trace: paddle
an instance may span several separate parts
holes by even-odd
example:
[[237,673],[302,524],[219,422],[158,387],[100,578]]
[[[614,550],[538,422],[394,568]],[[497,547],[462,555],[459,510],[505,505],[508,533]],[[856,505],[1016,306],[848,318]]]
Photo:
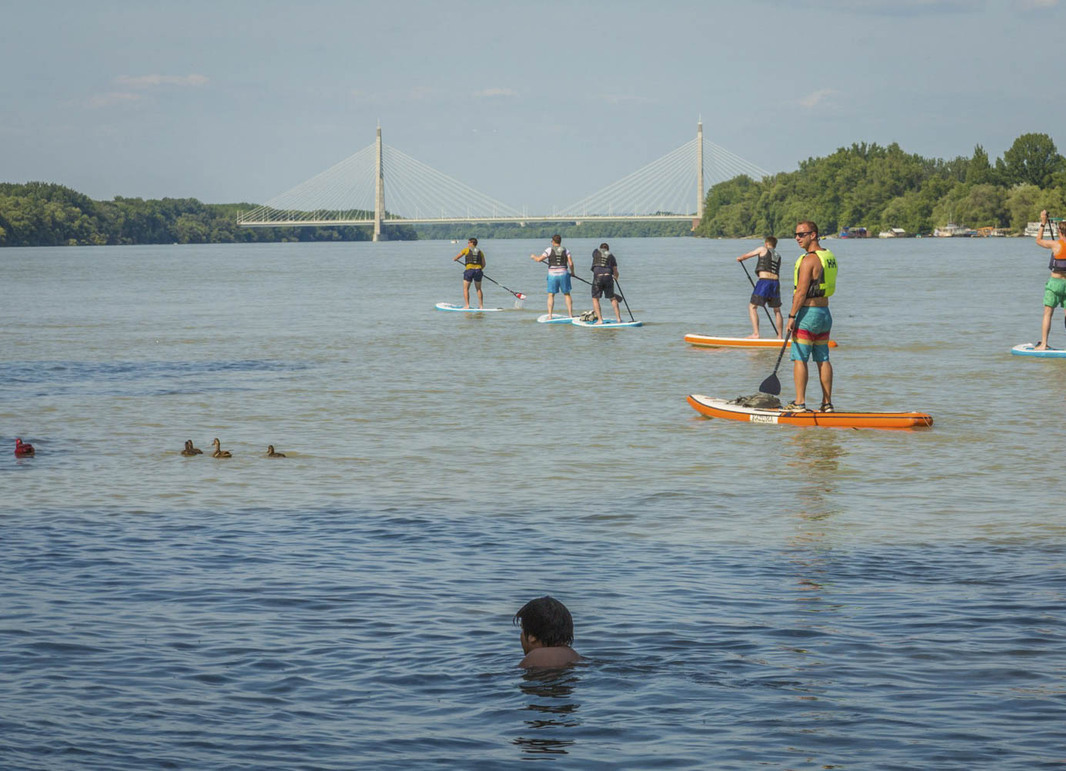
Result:
[[[762,307],[766,313],[768,320],[775,332],[775,335],[780,336],[780,333],[775,324],[768,308],[765,304]],[[743,261],[740,262],[752,286],[754,292],[756,286],[751,276],[751,275]]]
[[515,292],[504,286],[500,284],[483,272],[482,273],[483,277],[488,280],[504,289],[514,295],[517,299],[522,300],[526,299],[526,295],[522,293]]
[[624,303],[631,318],[631,321],[635,321],[635,320],[626,300],[619,281],[616,277],[614,281],[617,286],[619,291],[621,294],[623,302]]
[[497,282],[482,271],[482,276],[486,279],[509,292],[517,298],[517,299],[522,300],[527,299],[527,296],[522,293],[515,292]]
[[759,389],[760,392],[776,396],[781,393],[781,384],[777,376],[777,372],[787,345],[792,329],[788,327],[785,334],[783,344],[781,348],[772,374],[760,384]]

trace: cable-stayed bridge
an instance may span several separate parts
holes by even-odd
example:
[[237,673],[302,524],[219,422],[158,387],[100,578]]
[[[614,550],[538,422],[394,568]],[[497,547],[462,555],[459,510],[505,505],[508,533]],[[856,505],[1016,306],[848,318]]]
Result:
[[[702,122],[698,124],[696,138],[640,169],[575,203],[547,214],[529,214],[486,195],[383,143],[379,126],[376,142],[323,172],[238,217],[238,224],[245,227],[276,227],[373,225],[375,242],[384,238],[384,223],[407,224],[568,222],[637,220],[652,221],[698,221],[702,216],[707,187],[743,174],[758,180],[770,173],[709,141],[710,152],[705,156]],[[389,206],[384,205],[387,188]]]

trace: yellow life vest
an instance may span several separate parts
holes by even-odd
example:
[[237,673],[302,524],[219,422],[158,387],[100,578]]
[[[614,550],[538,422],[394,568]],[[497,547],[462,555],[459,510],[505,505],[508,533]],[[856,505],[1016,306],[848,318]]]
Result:
[[816,254],[822,266],[821,282],[817,285],[812,283],[809,288],[807,298],[822,297],[831,297],[835,291],[837,272],[837,262],[834,254],[829,250],[819,250],[814,252],[808,252],[798,258],[794,268],[794,286],[798,286],[799,269],[804,258],[809,254]]

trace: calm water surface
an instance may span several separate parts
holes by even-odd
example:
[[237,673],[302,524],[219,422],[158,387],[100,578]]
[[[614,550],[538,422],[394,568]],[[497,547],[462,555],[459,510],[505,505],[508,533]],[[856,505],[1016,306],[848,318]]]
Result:
[[[485,242],[491,277],[531,297],[517,310],[510,295],[486,281],[487,301],[509,311],[480,317],[435,311],[436,301],[462,301],[456,246],[447,242],[0,250],[0,490],[0,767],[31,769],[258,768],[513,768],[533,762],[575,768],[1057,768],[1066,763],[1066,521],[1054,461],[1063,444],[1058,409],[1066,392],[1066,362],[1011,357],[1011,345],[1038,339],[1046,253],[1024,239],[831,242],[842,268],[833,302],[837,408],[930,411],[937,422],[928,432],[813,430],[704,420],[685,404],[685,394],[749,395],[773,369],[777,351],[722,351],[685,346],[684,333],[747,335],[748,281],[734,259],[754,242],[637,239],[612,242],[638,329],[596,330],[535,324],[544,307],[544,269],[527,258],[543,241]],[[523,673],[512,615],[526,600],[550,592],[574,612],[577,647],[589,663],[563,673]],[[185,438],[209,451],[215,436],[234,458],[180,457]],[[585,276],[596,239],[568,242]],[[16,435],[37,445],[37,458],[17,461],[11,451]],[[586,285],[576,285],[576,307],[589,308]],[[1058,314],[1051,343],[1066,347]],[[264,458],[269,443],[289,457]],[[792,397],[787,359],[780,378]]]

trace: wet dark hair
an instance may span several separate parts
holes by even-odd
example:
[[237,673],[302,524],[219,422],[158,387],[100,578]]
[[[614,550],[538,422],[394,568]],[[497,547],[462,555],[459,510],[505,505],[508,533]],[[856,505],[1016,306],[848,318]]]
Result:
[[600,249],[606,251],[610,251],[608,244],[606,242],[602,243],[601,242]]
[[766,236],[764,239],[764,243],[770,244],[771,248],[775,248],[778,242],[777,238],[773,236]]
[[473,237],[468,239],[468,243],[470,243],[477,247],[478,244],[478,239]]
[[554,243],[560,243],[561,245],[561,235],[556,234],[551,237],[551,241]]
[[534,637],[542,644],[549,647],[569,645],[573,642],[573,621],[569,610],[560,602],[550,596],[544,596],[528,602],[514,615],[513,624],[520,627],[526,635]]

